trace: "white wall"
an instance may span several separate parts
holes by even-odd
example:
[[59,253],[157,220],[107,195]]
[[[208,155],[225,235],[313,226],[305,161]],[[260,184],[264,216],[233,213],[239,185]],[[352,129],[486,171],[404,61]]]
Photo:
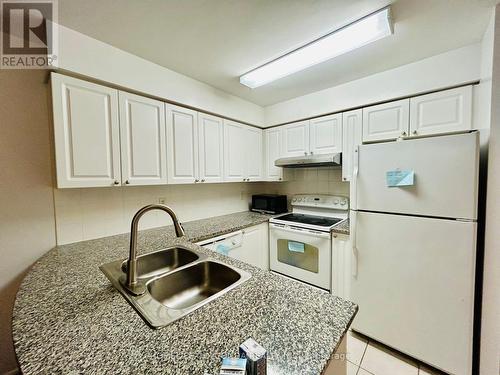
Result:
[[[175,210],[179,218],[183,222],[248,210],[251,195],[255,193],[277,193],[291,195],[301,193],[312,193],[349,195],[349,184],[341,181],[341,170],[329,168],[308,168],[289,171],[287,182],[277,183],[244,183],[198,184],[138,187],[67,189],[54,189],[57,241],[59,245],[128,232],[131,220],[136,211],[147,204],[158,203],[159,198],[165,198],[167,204]],[[165,226],[171,223],[169,218],[163,212],[153,211],[146,214],[141,220],[141,229]]]
[[44,83],[47,73],[43,71],[0,70],[0,205],[1,209],[0,220],[0,253],[2,258],[0,262],[0,373],[15,369],[16,365],[11,335],[11,314],[16,292],[25,272],[32,263],[55,245],[54,207],[53,206],[49,119],[47,85]]
[[441,54],[422,60],[333,87],[269,106],[265,108],[265,125],[269,126],[311,117],[398,98],[478,80],[480,79],[480,66],[481,44],[479,43]]
[[200,109],[240,121],[259,126],[263,125],[263,108],[240,98],[141,58],[63,26],[59,24],[59,47],[57,65],[61,69],[118,85],[136,91]]
[[500,6],[497,6],[495,13],[493,49],[492,84],[492,94],[491,103],[496,104],[491,107],[491,121],[488,172],[485,245],[484,264],[483,293],[481,339],[480,375],[500,374],[499,362],[500,348],[500,238],[499,234],[500,222],[500,102]]

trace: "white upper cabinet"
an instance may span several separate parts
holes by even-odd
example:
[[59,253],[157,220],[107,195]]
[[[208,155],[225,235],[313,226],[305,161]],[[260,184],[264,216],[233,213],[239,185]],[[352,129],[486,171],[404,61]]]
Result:
[[173,184],[199,182],[198,136],[198,131],[197,112],[192,110],[177,106],[167,104],[166,117],[167,141],[168,183]]
[[399,137],[404,137],[408,135],[409,123],[409,99],[405,99],[368,107],[363,109],[363,142],[368,142],[386,140],[393,140]]
[[52,72],[51,80],[53,103],[54,132],[57,174],[57,184],[58,188],[79,187],[93,187],[121,185],[120,162],[120,145],[118,103],[118,94],[117,90],[58,74]]
[[294,123],[280,127],[282,131],[282,151],[281,153],[283,157],[290,157],[308,155],[309,153],[309,120]]
[[263,167],[262,130],[260,129],[245,125],[229,120],[224,120],[224,181],[229,182],[242,181],[258,181],[263,179]]
[[275,165],[275,160],[280,158],[281,142],[281,137],[282,133],[280,128],[278,127],[264,130],[264,159],[265,163],[264,168],[264,179],[267,181],[281,181],[283,178],[283,168],[277,167]]
[[222,182],[224,173],[223,166],[223,157],[224,153],[223,142],[223,119],[210,115],[202,113],[198,113],[199,139],[199,176],[200,182]]
[[410,99],[410,134],[414,136],[420,136],[456,132],[472,130],[472,86],[466,86],[415,97]]
[[244,151],[245,155],[246,169],[246,175],[247,181],[259,181],[263,179],[263,150],[262,146],[263,140],[263,133],[262,129],[260,129],[248,126],[245,126],[246,136],[246,150]]
[[247,141],[245,127],[241,124],[228,120],[224,120],[224,181],[231,182],[240,182],[246,180],[246,161],[247,155],[245,155]]
[[342,113],[343,137],[342,168],[342,181],[350,181],[352,177],[353,171],[355,150],[362,142],[362,117],[363,111],[360,109]]
[[163,102],[120,91],[119,96],[121,152],[122,182],[126,185],[144,185],[167,184],[166,148],[165,125],[165,106]]
[[310,154],[325,154],[342,152],[342,114],[332,114],[334,115],[324,116],[310,120],[309,130],[310,144]]

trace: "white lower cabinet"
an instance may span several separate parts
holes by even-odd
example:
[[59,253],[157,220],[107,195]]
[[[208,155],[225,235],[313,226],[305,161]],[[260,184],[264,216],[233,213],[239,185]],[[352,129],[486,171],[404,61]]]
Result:
[[342,164],[342,181],[351,181],[353,173],[354,161],[354,156],[356,148],[362,143],[362,109],[342,113],[343,139]]
[[351,260],[351,244],[349,236],[350,235],[344,234],[332,233],[332,276],[331,293],[345,299],[350,299]]
[[219,253],[255,266],[265,270],[269,270],[269,235],[268,222],[249,227],[242,230],[238,231],[200,242],[198,244]]
[[262,144],[263,138],[261,129],[256,128],[245,125],[229,120],[224,120],[224,181],[229,182],[260,181],[263,177],[263,160]]
[[167,182],[165,119],[165,107],[163,102],[124,92],[119,92],[121,154],[122,182],[126,185],[144,185],[163,184]]
[[51,79],[56,164],[57,172],[57,188],[121,186],[120,149],[120,138],[118,102],[118,91],[110,88],[52,72]]

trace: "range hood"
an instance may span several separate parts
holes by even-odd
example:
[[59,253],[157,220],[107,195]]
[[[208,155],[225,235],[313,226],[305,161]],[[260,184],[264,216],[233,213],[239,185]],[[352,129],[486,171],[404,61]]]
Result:
[[331,154],[308,155],[293,157],[280,158],[275,161],[275,166],[279,167],[290,168],[312,167],[331,166],[341,166],[341,153],[329,153]]

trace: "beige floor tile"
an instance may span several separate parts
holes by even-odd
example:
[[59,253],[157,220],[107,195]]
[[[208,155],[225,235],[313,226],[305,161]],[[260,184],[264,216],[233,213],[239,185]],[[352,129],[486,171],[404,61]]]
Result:
[[359,367],[356,365],[348,361],[346,362],[347,366],[347,375],[357,375]]
[[440,375],[445,373],[432,369],[424,365],[422,366],[420,366],[418,375]]
[[370,343],[367,348],[363,357],[360,367],[376,375],[418,375],[418,368],[414,365],[407,362],[394,353],[384,350],[377,346],[375,346]]
[[358,375],[375,375],[361,368],[359,368],[359,370],[357,374]]
[[366,340],[360,336],[353,333],[349,331],[347,339],[347,359],[356,365],[359,365],[364,354],[368,344]]

